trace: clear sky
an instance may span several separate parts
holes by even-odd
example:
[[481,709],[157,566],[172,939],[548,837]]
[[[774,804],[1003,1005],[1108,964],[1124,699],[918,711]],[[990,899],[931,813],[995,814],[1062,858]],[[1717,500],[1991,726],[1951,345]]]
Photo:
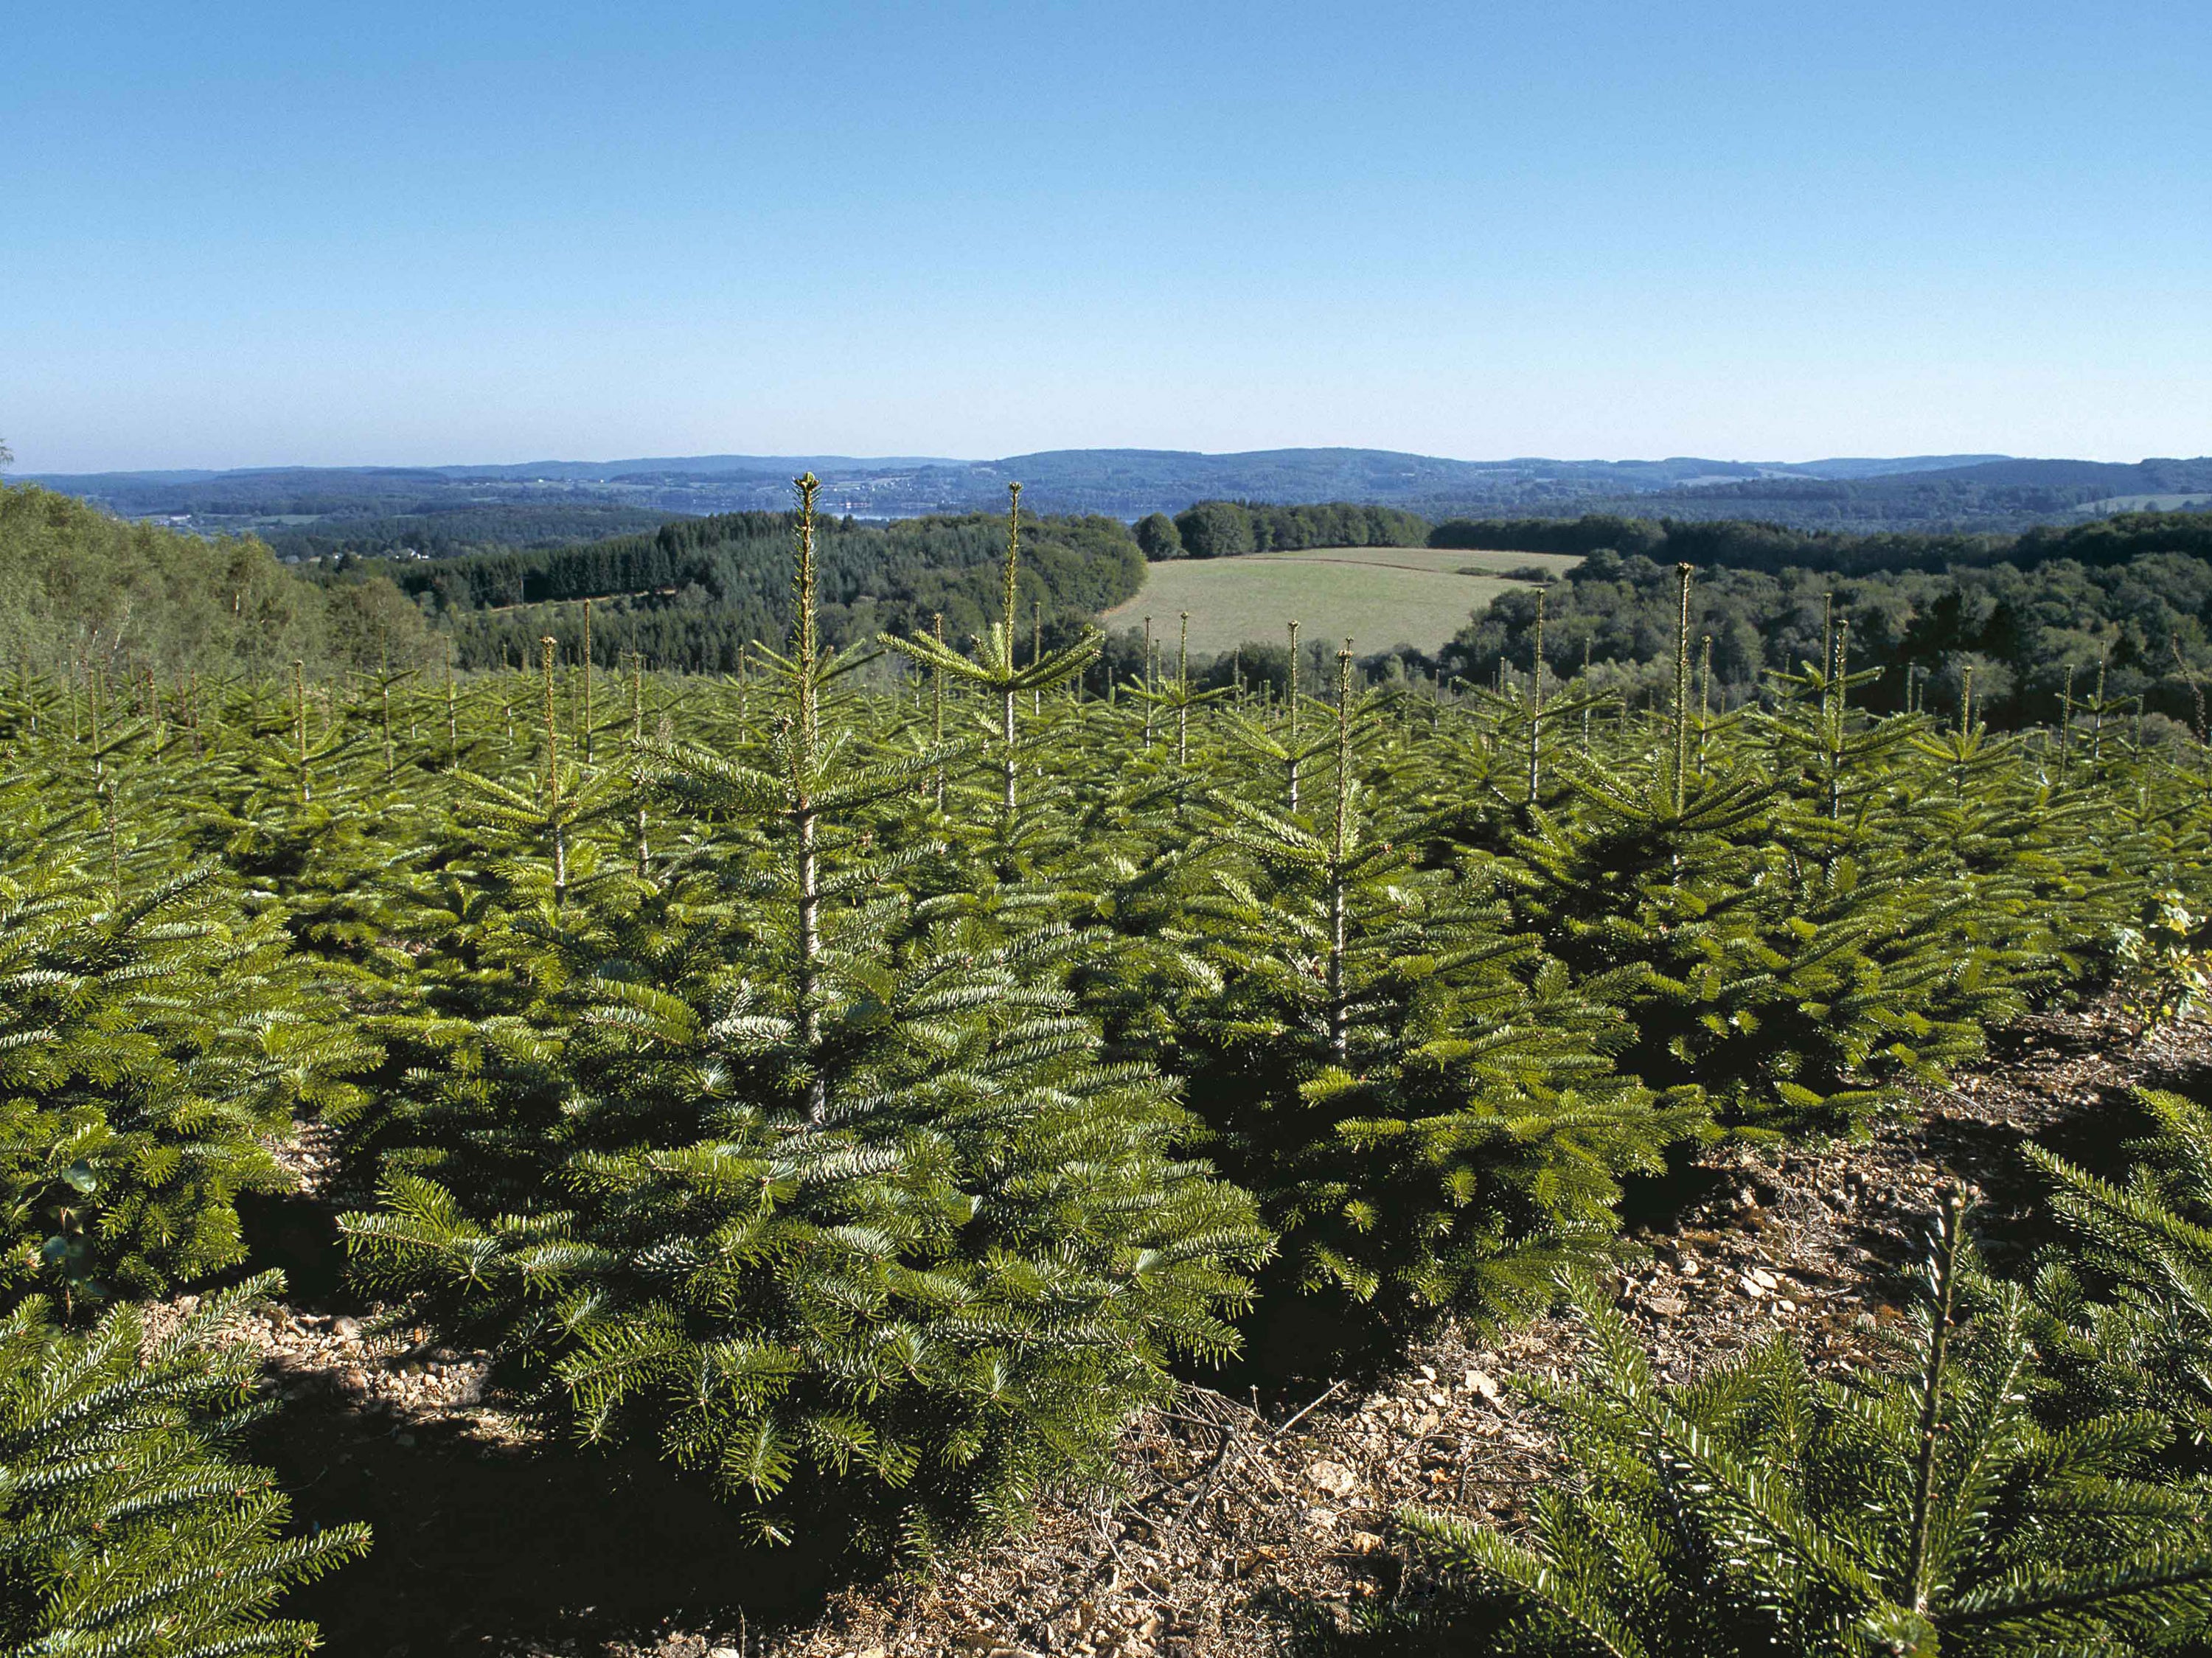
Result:
[[21,471],[587,459],[720,452],[991,456],[1061,446],[1374,446],[1458,456],[1805,458],[1983,450],[2120,459],[2212,452],[2212,3],[1942,0],[1350,4],[1127,0],[1054,4],[326,3],[73,3],[13,6],[0,30],[0,422]]

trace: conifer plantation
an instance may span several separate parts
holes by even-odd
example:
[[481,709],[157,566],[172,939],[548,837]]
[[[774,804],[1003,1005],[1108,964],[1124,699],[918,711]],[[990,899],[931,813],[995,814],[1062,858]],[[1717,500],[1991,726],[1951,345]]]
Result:
[[1670,695],[1650,708],[1570,685],[1523,670],[1480,690],[1364,683],[1348,641],[1317,677],[1292,643],[1280,682],[1205,683],[1169,636],[1100,695],[1097,633],[1044,624],[1014,489],[984,622],[830,646],[819,624],[821,526],[811,477],[798,481],[788,636],[755,643],[735,676],[614,670],[548,637],[526,668],[463,673],[437,648],[175,672],[83,642],[6,665],[0,711],[0,1621],[9,1651],[173,1655],[306,1650],[283,1592],[376,1546],[359,1527],[305,1527],[240,1438],[283,1402],[225,1330],[283,1285],[256,1268],[252,1200],[295,1187],[302,1135],[329,1149],[344,1273],[402,1327],[490,1352],[495,1394],[548,1456],[643,1451],[717,1496],[759,1544],[929,1571],[969,1540],[1006,1534],[1054,1493],[1109,1484],[1127,1424],[1260,1354],[1259,1331],[1351,1330],[1372,1365],[1443,1319],[1498,1332],[1564,1303],[1588,1334],[1582,1376],[1528,1382],[1559,1424],[1560,1474],[1516,1527],[1416,1511],[1404,1523],[1450,1601],[1418,1629],[1374,1619],[1376,1650],[1479,1626],[1462,1649],[1554,1655],[2201,1652],[2212,1609],[2212,1118],[2179,1093],[2141,1100],[2114,1165],[2039,1155],[2040,1255],[1985,1260],[1963,1198],[1929,1216],[1923,1269],[1881,1367],[1838,1382],[1781,1336],[1684,1384],[1661,1380],[1598,1285],[1623,1251],[1623,1193],[1714,1145],[1800,1145],[1870,1133],[2025,1015],[2122,992],[2148,1021],[2193,1016],[2212,904],[2212,751],[2100,699],[2051,726],[1996,733],[1974,708],[1903,713],[1834,626],[1819,653],[1723,713],[1710,699],[1689,618],[1696,571],[1679,567]]

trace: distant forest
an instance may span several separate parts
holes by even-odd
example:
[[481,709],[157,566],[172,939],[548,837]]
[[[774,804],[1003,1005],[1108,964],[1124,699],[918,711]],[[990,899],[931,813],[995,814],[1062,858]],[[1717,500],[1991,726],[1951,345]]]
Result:
[[[1523,498],[1526,516],[1617,515],[1683,521],[1759,520],[1814,531],[2013,535],[2038,523],[2136,504],[2212,507],[2212,458],[2154,459],[2127,465],[2061,460],[1992,459],[1956,467],[1858,477],[1765,477],[1710,482],[1648,493],[1613,494],[1572,487],[1561,489],[1552,502]],[[1437,519],[1486,515],[1498,510],[1496,499],[1427,497],[1402,503]]]
[[[1422,544],[1580,555],[1591,561],[1551,592],[1547,656],[1553,672],[1576,672],[1586,639],[1595,668],[1642,693],[1653,686],[1674,565],[1697,566],[1698,612],[1715,639],[1714,676],[1729,696],[1747,695],[1767,669],[1794,667],[1807,652],[1807,608],[1832,591],[1862,665],[1888,667],[1876,703],[1955,695],[1967,664],[1976,664],[1981,702],[2001,722],[2048,717],[2071,663],[2084,696],[2102,660],[2112,698],[2143,695],[2160,711],[2193,714],[2194,693],[2175,664],[2212,678],[2212,616],[2198,580],[2212,565],[2212,513],[2142,513],[2012,535],[1844,534],[1764,524],[1622,518],[1426,520],[1390,507],[1201,502],[1173,519],[1025,518],[1024,617],[1054,642],[1140,589],[1146,557],[1221,557],[1331,545]],[[637,652],[657,668],[732,671],[752,640],[779,641],[788,624],[789,513],[744,513],[668,522],[649,534],[428,562],[344,562],[333,579],[384,576],[451,635],[464,668],[524,663],[549,634],[572,659],[583,646],[582,599],[593,598],[592,656],[610,666]],[[955,640],[976,632],[995,614],[993,566],[1003,545],[1003,519],[969,515],[876,524],[834,520],[823,536],[823,627],[836,643],[928,628],[939,612]],[[1504,661],[1526,671],[1535,595],[1507,593],[1436,657],[1407,665],[1481,683]],[[1256,641],[1242,656],[1245,673],[1273,674],[1270,644]],[[1099,671],[1141,671],[1130,650],[1115,649]]]
[[[1058,644],[1142,587],[1148,546],[1167,556],[1222,557],[1319,545],[1406,544],[1560,553],[1583,558],[1564,580],[1506,592],[1433,657],[1395,652],[1369,659],[1368,670],[1486,684],[1532,668],[1540,595],[1547,681],[1591,674],[1594,687],[1640,699],[1669,695],[1676,565],[1695,566],[1692,604],[1700,644],[1710,635],[1714,699],[1736,705],[1757,695],[1765,676],[1820,657],[1827,618],[1845,623],[1851,665],[1883,671],[1863,695],[1871,706],[1954,709],[1971,669],[1978,708],[2000,725],[2051,718],[2061,696],[2093,697],[2101,673],[2107,703],[2197,725],[2199,689],[2212,683],[2212,513],[2137,513],[2010,535],[1850,535],[1780,526],[1620,516],[1423,520],[1389,507],[1204,502],[1171,520],[1024,515],[1020,621]],[[637,652],[653,668],[717,672],[738,669],[751,640],[780,643],[789,627],[790,513],[744,513],[663,523],[649,532],[431,559],[338,558],[288,568],[253,537],[209,538],[124,521],[36,487],[0,487],[0,650],[12,664],[52,671],[102,662],[110,674],[273,672],[297,658],[328,671],[434,666],[450,647],[464,670],[532,661],[546,634],[574,660],[582,649],[582,599],[593,599],[592,657],[608,667]],[[995,620],[1004,518],[977,514],[875,523],[830,520],[821,540],[823,635],[834,644],[928,629],[938,614],[956,642]],[[1231,661],[1194,665],[1202,680],[1283,680],[1288,666],[1277,641],[1250,643]],[[1143,671],[1137,641],[1116,636],[1092,678]]]
[[[724,672],[739,668],[749,641],[781,641],[791,624],[789,572],[793,519],[788,513],[741,513],[665,523],[654,531],[550,550],[504,551],[449,560],[362,565],[391,580],[451,630],[459,665],[475,669],[534,660],[541,637],[552,635],[572,660],[582,651],[584,620],[579,600],[594,599],[591,645],[594,660],[613,666],[637,652],[656,668]],[[1006,528],[1004,518],[979,514],[869,525],[848,519],[828,525],[819,540],[820,621],[825,641],[836,647],[885,632],[927,632],[941,614],[948,639],[964,640],[994,620]],[[1020,589],[1025,619],[1048,625],[1054,637],[1135,594],[1144,580],[1145,560],[1129,528],[1115,519],[1024,517]]]
[[1407,663],[1409,669],[1488,685],[1502,669],[1522,683],[1534,665],[1540,601],[1546,677],[1586,683],[1639,700],[1670,698],[1680,562],[1695,565],[1690,599],[1702,682],[1708,639],[1713,701],[1733,706],[1756,696],[1766,675],[1824,660],[1831,622],[1840,625],[1849,669],[1881,671],[1854,699],[1881,711],[1919,706],[1955,715],[1971,671],[1975,714],[2002,727],[2054,720],[2065,697],[2082,707],[2099,694],[2115,718],[2140,710],[2203,729],[2203,688],[2212,682],[2212,513],[2132,514],[2090,525],[1944,549],[1947,556],[1906,564],[1900,537],[1787,550],[1766,544],[1771,525],[1675,526],[1653,541],[1608,531],[1607,545],[1593,550],[1555,543],[1547,550],[1590,551],[1562,583],[1502,594],[1433,659]]
[[2008,563],[2024,568],[2061,558],[2094,565],[2119,562],[2144,551],[2178,551],[2212,558],[2212,512],[2121,514],[2071,525],[2039,525],[2011,534],[1889,531],[1858,533],[1746,519],[1681,519],[1588,513],[1578,517],[1455,518],[1436,523],[1405,510],[1352,503],[1297,506],[1209,500],[1172,517],[1154,513],[1135,525],[1135,537],[1148,559],[1214,558],[1333,546],[1407,546],[1589,555],[1605,549],[1657,562],[1769,571],[1802,568],[1853,574]]
[[1539,551],[1585,556],[1605,549],[1659,562],[1769,571],[1803,568],[1852,574],[2008,563],[2025,568],[2062,558],[2094,566],[2119,562],[2147,551],[2172,551],[2212,558],[2212,513],[2127,513],[2069,526],[2038,526],[2010,535],[1892,532],[1854,534],[1745,520],[1690,520],[1588,513],[1577,519],[1452,519],[1437,525],[1425,538],[1431,547]]
[[632,507],[566,500],[553,503],[430,506],[416,511],[363,519],[327,520],[300,528],[264,531],[264,539],[280,559],[392,556],[411,551],[434,559],[481,552],[548,547],[655,530],[670,518],[667,513]]
[[1135,536],[1148,559],[1207,558],[1328,547],[1420,545],[1433,531],[1429,519],[1392,507],[1344,502],[1297,505],[1221,501],[1200,501],[1174,518],[1156,513],[1138,522]]

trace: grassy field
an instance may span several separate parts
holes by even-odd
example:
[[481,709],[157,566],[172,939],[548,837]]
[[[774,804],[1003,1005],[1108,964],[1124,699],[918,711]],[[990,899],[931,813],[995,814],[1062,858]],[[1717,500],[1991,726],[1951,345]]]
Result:
[[1139,594],[1103,616],[1109,630],[1142,626],[1146,615],[1172,650],[1180,611],[1190,611],[1190,647],[1200,654],[1218,653],[1247,641],[1280,641],[1289,619],[1299,620],[1306,639],[1353,640],[1355,651],[1374,651],[1404,643],[1433,652],[1498,594],[1514,586],[1501,573],[1533,567],[1561,572],[1580,561],[1571,556],[1461,550],[1360,547],[1323,549],[1206,561],[1182,560],[1152,565]]

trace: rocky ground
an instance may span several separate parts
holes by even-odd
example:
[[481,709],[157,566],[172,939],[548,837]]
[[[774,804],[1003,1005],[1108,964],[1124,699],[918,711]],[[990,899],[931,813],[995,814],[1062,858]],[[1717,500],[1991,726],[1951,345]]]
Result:
[[[1021,1537],[976,1550],[926,1582],[892,1581],[834,1590],[775,1578],[696,1494],[649,1466],[580,1456],[546,1444],[484,1393],[484,1355],[439,1349],[404,1326],[381,1333],[361,1314],[274,1307],[249,1328],[290,1400],[278,1461],[308,1515],[369,1515],[380,1558],[309,1593],[331,1649],[391,1658],[446,1649],[632,1658],[904,1658],[955,1653],[981,1658],[1255,1658],[1298,1619],[1337,1620],[1418,1578],[1392,1518],[1408,1502],[1510,1522],[1548,1465],[1550,1436],[1510,1379],[1572,1368],[1578,1339],[1565,1318],[1545,1318],[1497,1340],[1446,1327],[1374,1384],[1341,1378],[1277,1401],[1194,1388],[1128,1432],[1121,1491],[1055,1503]],[[1961,1178],[1978,1192],[1985,1228],[2020,1238],[2020,1140],[2094,1135],[2099,1106],[2141,1082],[2169,1082],[2212,1063],[2212,1029],[2192,1024],[2138,1037],[2110,1008],[2039,1017],[2008,1033],[1990,1065],[1862,1139],[1822,1146],[1723,1147],[1631,1199],[1631,1255],[1614,1277],[1621,1306],[1646,1336],[1662,1374],[1677,1379],[1780,1327],[1801,1339],[1819,1366],[1840,1370],[1870,1357],[1944,1181]]]

